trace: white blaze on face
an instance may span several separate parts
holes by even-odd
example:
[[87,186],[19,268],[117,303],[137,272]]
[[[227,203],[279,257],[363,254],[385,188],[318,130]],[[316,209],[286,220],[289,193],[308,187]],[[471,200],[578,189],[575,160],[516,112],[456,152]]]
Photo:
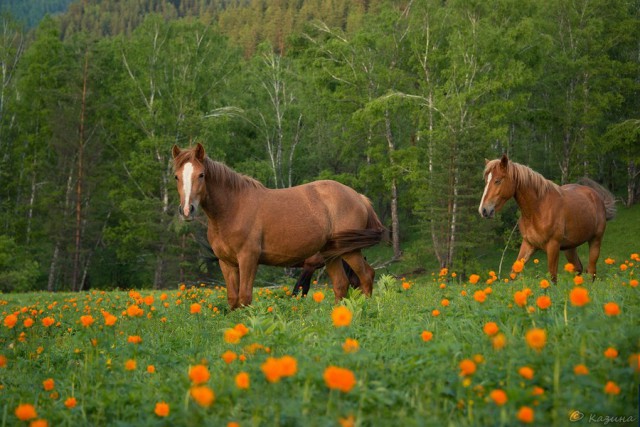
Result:
[[489,173],[487,177],[486,185],[485,186],[481,201],[479,207],[479,212],[481,216],[482,214],[482,207],[484,203],[484,200],[486,196],[488,189],[490,182],[491,184],[492,177],[492,173]]
[[192,185],[193,165],[190,161],[184,165],[182,175],[183,173],[183,191],[184,197],[183,212],[185,217],[188,217],[190,212],[190,201]]

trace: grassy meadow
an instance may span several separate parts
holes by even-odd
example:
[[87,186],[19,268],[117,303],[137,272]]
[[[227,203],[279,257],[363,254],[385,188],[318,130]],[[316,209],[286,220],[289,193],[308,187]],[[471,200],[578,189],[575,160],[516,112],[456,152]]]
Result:
[[334,305],[332,291],[324,284],[315,284],[307,299],[290,298],[288,288],[256,289],[253,307],[227,312],[225,289],[195,286],[166,291],[92,292],[76,294],[35,293],[0,295],[0,416],[2,425],[28,425],[269,426],[524,425],[574,425],[608,421],[607,425],[636,425],[638,421],[638,390],[640,382],[640,289],[637,274],[640,258],[636,253],[614,259],[603,252],[599,278],[594,284],[563,270],[556,286],[545,283],[546,259],[528,263],[516,278],[498,279],[488,271],[478,271],[463,282],[454,271],[437,271],[410,281],[379,274],[372,299],[354,292],[338,306]]

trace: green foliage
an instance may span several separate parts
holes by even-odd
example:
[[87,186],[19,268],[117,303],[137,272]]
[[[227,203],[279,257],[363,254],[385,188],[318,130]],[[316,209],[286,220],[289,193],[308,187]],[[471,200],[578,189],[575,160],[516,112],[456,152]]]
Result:
[[24,249],[17,245],[11,237],[0,235],[0,292],[7,292],[11,291],[18,292],[25,292],[36,289],[36,282],[39,272],[38,264],[30,258],[28,254],[24,253]]

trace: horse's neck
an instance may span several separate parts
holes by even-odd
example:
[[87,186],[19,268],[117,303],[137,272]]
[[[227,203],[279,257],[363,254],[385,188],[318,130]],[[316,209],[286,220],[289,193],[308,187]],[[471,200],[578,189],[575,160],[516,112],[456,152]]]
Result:
[[529,186],[528,187],[524,186],[518,185],[514,194],[514,198],[519,207],[522,216],[526,218],[534,216],[538,211],[540,203],[542,198],[539,194],[536,188]]

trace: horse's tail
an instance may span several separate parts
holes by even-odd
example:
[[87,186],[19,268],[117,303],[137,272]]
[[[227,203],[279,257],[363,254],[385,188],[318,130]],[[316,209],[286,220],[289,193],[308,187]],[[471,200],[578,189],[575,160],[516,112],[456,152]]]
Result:
[[382,240],[386,233],[386,230],[374,210],[369,199],[365,196],[361,195],[366,206],[367,212],[367,224],[365,229],[359,229],[347,230],[333,234],[329,239],[321,251],[322,255],[327,262],[348,253],[376,245]]
[[614,218],[616,214],[615,198],[613,194],[604,187],[596,182],[588,178],[584,177],[577,182],[581,185],[587,186],[595,190],[602,200],[605,206],[606,220],[610,220]]

